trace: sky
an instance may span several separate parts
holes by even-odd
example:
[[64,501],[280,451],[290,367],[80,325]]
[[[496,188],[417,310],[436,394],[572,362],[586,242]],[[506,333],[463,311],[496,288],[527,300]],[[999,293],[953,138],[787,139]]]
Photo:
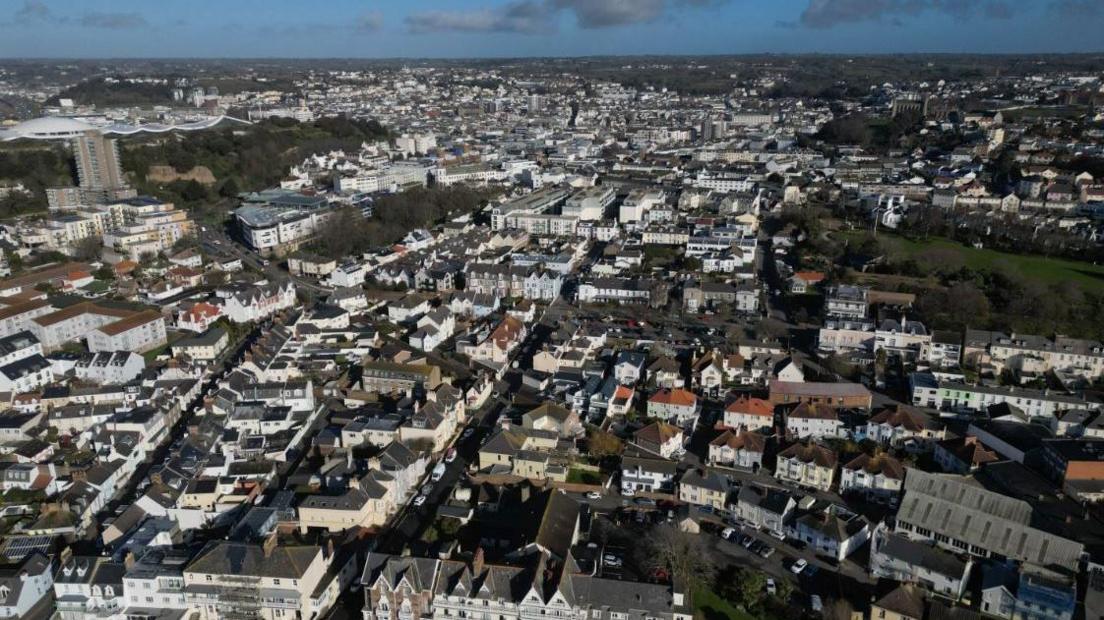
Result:
[[978,52],[983,53],[1094,52],[1104,51],[1104,0],[0,0],[0,58],[312,57],[504,57],[665,54]]

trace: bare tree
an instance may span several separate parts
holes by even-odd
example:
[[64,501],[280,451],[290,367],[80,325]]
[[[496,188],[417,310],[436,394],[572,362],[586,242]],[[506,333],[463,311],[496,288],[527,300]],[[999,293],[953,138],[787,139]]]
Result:
[[823,618],[826,620],[851,620],[855,610],[851,603],[847,600],[842,598],[832,600],[824,607]]
[[673,579],[678,579],[686,588],[688,596],[697,588],[711,584],[717,569],[715,560],[703,537],[685,532],[670,524],[664,524],[652,529],[648,548],[649,554],[655,566],[665,568],[671,573]]

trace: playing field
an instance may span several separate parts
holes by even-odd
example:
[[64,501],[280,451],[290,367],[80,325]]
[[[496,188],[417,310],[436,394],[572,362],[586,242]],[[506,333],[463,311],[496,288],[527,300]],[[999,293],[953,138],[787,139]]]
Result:
[[956,254],[965,266],[975,269],[1005,268],[1024,277],[1047,283],[1066,281],[1076,282],[1087,291],[1104,293],[1104,266],[1083,262],[1029,255],[1020,255],[988,249],[972,248],[950,240],[938,238],[925,241],[914,241],[890,234],[880,234],[879,239],[892,259],[907,258],[924,258],[928,251],[935,249],[943,252]]

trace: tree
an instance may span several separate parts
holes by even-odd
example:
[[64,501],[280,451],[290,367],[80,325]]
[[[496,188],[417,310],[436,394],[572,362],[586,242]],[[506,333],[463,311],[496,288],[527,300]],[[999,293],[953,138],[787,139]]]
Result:
[[77,242],[73,249],[72,255],[75,259],[83,261],[93,260],[99,257],[102,246],[102,242],[100,238],[96,237],[87,237]]
[[766,585],[766,577],[762,572],[750,569],[743,569],[737,574],[736,593],[741,604],[746,608],[750,608],[756,606],[761,599],[764,593]]
[[208,190],[204,185],[193,179],[186,182],[181,191],[181,197],[188,202],[196,202],[204,200],[208,197]]
[[829,601],[824,610],[823,617],[826,620],[851,620],[854,613],[854,607],[848,600],[840,598]]
[[219,195],[226,198],[236,198],[241,191],[240,187],[237,181],[234,177],[229,177],[221,184],[218,190]]
[[611,433],[593,427],[588,438],[588,452],[592,455],[600,459],[621,454],[623,447],[621,440]]
[[685,532],[670,524],[663,524],[653,529],[647,544],[650,558],[656,567],[666,568],[671,574],[673,579],[678,579],[688,593],[713,582],[717,569],[716,563],[704,537]]
[[795,588],[793,582],[788,579],[783,578],[783,579],[776,580],[776,598],[783,603],[788,603],[793,595]]

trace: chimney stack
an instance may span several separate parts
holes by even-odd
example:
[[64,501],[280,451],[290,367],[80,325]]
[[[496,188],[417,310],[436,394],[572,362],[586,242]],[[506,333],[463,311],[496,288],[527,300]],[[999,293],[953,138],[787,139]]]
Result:
[[271,557],[272,553],[278,545],[278,534],[274,531],[265,539],[262,545],[263,556],[267,558]]
[[472,570],[473,576],[481,574],[484,568],[484,552],[481,546],[474,551],[472,562]]

